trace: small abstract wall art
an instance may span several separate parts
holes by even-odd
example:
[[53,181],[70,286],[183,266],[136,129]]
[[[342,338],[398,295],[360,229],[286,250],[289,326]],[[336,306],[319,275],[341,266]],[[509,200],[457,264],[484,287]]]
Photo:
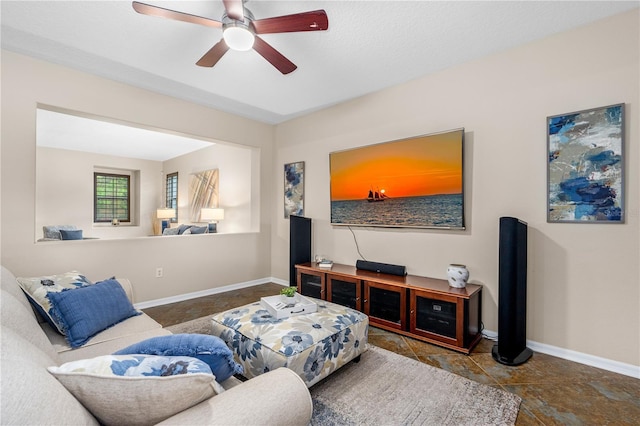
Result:
[[213,169],[195,173],[190,175],[189,184],[190,222],[195,223],[200,222],[200,214],[202,208],[214,208],[218,207],[219,189],[219,169]]
[[295,163],[284,164],[284,216],[286,220],[291,215],[304,216],[304,162],[295,162]]
[[548,222],[599,223],[624,223],[624,155],[624,103],[587,110],[547,117],[548,169]]

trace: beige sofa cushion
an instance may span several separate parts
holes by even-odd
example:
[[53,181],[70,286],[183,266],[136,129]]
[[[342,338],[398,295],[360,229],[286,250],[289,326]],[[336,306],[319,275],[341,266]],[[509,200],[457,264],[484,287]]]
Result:
[[[36,347],[48,358],[47,365],[58,364],[60,360],[58,355],[51,345],[47,337],[36,320],[30,305],[26,306],[19,301],[19,299],[13,296],[6,291],[2,290],[0,296],[0,317],[3,330],[12,330]],[[2,338],[3,344],[5,340],[4,335]],[[25,295],[18,295],[24,299]]]
[[[3,323],[1,328],[2,332],[1,346],[2,356],[2,363],[4,368],[4,361],[10,359],[23,360],[31,365],[36,365],[40,368],[44,368],[56,364],[56,361],[50,357],[47,353],[41,350],[33,344],[24,336],[15,330],[8,328]],[[4,389],[4,383],[2,383]]]
[[48,324],[41,325],[51,343],[56,351],[59,353],[71,350],[76,350],[85,347],[118,339],[125,336],[134,335],[143,332],[155,329],[160,329],[163,327],[147,315],[143,314],[137,316],[131,317],[100,332],[90,339],[81,348],[72,349],[64,336],[58,333]]
[[[5,267],[1,265],[0,270],[0,285],[2,290],[7,292],[15,297],[20,303],[24,305],[28,308],[33,311],[31,305],[18,284],[15,276]],[[34,315],[35,318],[35,312]]]
[[132,284],[131,284],[130,280],[129,280],[125,278],[115,278],[121,285],[127,296],[133,305],[134,301]]
[[[38,348],[11,329],[2,325],[0,331],[2,338],[2,358],[0,374],[2,378],[2,394],[0,410],[3,425],[17,424],[26,425],[98,425],[97,421],[47,370],[43,365],[50,362],[49,358]],[[36,320],[30,319],[35,324]]]
[[162,336],[172,334],[168,331],[161,328],[154,328],[154,329],[134,334],[123,336],[116,339],[105,341],[104,342],[81,347],[76,349],[63,351],[58,354],[61,363],[77,360],[91,358],[102,355],[111,354],[126,347],[152,337]]
[[80,359],[92,358],[101,355],[109,354],[145,339],[158,336],[170,335],[170,332],[162,328],[162,326],[147,315],[143,314],[130,318],[107,329],[97,334],[81,347],[74,349],[70,347],[65,337],[56,332],[50,325],[45,323],[40,324],[53,350],[58,353],[60,362],[67,362]]

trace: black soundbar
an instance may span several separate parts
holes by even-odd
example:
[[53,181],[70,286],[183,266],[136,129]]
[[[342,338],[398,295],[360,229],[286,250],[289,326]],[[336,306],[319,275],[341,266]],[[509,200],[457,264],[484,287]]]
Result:
[[405,266],[389,264],[374,262],[363,260],[357,260],[356,265],[357,269],[365,270],[374,272],[394,275],[403,276],[407,274]]

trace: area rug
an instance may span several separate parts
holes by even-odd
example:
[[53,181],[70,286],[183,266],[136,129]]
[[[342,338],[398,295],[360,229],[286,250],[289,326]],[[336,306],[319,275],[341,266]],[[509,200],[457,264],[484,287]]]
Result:
[[522,398],[508,392],[472,381],[462,377],[377,347],[370,345],[368,351],[362,354],[360,363],[349,363],[310,389],[314,403],[312,425],[514,425]]
[[[514,425],[522,398],[508,392],[472,381],[462,377],[369,344],[369,350],[362,355],[359,363],[349,363],[310,389],[314,405],[311,426],[351,425]],[[165,328],[174,333],[198,333],[207,334],[211,331],[209,316]]]
[[212,315],[209,315],[202,317],[189,321],[170,326],[164,327],[167,330],[174,334],[180,334],[184,333],[193,334],[211,334],[212,326],[211,321]]

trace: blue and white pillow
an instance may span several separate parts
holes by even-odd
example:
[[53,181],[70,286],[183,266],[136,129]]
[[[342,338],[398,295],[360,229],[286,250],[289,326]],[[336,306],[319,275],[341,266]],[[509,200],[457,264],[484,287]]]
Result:
[[48,370],[53,373],[71,373],[92,374],[107,377],[134,377],[139,376],[160,377],[198,373],[212,374],[210,367],[205,363],[193,357],[180,357],[154,356],[138,354],[134,355],[109,355],[69,362],[57,367],[49,367]]
[[48,297],[49,293],[56,293],[68,289],[76,289],[94,284],[78,271],[71,271],[60,274],[36,277],[19,277],[16,279],[19,285],[27,296],[28,300],[34,308],[51,326],[55,330],[62,334],[64,334],[60,325],[55,322],[51,316],[51,304]]
[[133,425],[154,424],[205,400],[225,390],[216,381],[207,364],[195,358],[187,357],[171,357],[140,355],[108,355],[89,359],[69,362],[57,367],[49,367],[48,371],[56,377],[103,425]]

